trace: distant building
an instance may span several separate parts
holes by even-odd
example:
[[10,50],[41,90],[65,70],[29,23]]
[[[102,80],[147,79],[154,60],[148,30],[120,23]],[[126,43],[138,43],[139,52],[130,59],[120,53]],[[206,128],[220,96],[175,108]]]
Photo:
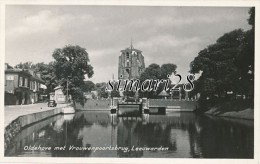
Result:
[[62,87],[60,86],[56,86],[58,87],[54,88],[55,92],[54,93],[54,100],[58,103],[66,103],[66,97],[63,92],[62,89]]
[[40,77],[40,75],[35,73],[35,71],[27,69],[17,69],[12,67],[6,63],[5,64],[5,105],[13,105],[30,104],[35,103],[42,99],[42,96],[46,87],[45,85],[44,87],[44,82]]
[[51,92],[50,94],[49,92],[49,100],[55,100],[55,92]]
[[95,89],[95,91],[91,91],[93,98],[93,99],[97,99],[98,97],[98,93]]
[[93,99],[93,94],[90,92],[84,92],[84,97],[89,100],[89,99]]
[[90,92],[84,92],[84,97],[89,100],[90,99],[97,99],[98,97],[98,92],[96,91],[92,91]]
[[[118,70],[118,79],[138,79],[145,68],[144,57],[141,50],[140,52],[140,50],[133,48],[132,42],[130,48],[126,48],[125,50],[121,50],[121,53],[119,57]],[[121,76],[122,74],[122,78]]]
[[30,85],[30,90],[32,91],[31,93],[31,97],[30,97],[32,101],[32,103],[39,102],[37,101],[42,101],[46,95],[44,95],[44,90],[48,89],[47,88],[44,84],[44,82],[41,78],[41,77],[40,73],[37,73],[33,70],[28,70],[31,75],[30,82],[29,81]]

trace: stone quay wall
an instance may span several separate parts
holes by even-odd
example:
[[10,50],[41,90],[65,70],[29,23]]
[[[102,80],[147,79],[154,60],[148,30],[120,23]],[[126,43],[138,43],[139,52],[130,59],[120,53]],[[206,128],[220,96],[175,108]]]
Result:
[[64,107],[59,107],[61,108],[57,108],[45,111],[20,116],[14,120],[8,125],[5,128],[4,136],[5,140],[4,146],[5,150],[15,136],[21,131],[21,129],[32,124],[53,116],[64,113],[63,112],[63,108],[66,108]]
[[[194,111],[197,107],[198,109],[198,102],[194,100],[184,100],[166,99],[148,99],[149,105],[149,107],[153,108],[160,107],[172,108],[179,107],[180,109],[180,111]],[[83,106],[78,103],[75,103],[75,109],[78,110],[109,110],[111,105],[111,100],[87,100]]]
[[187,100],[182,100],[166,99],[149,99],[149,107],[152,108],[161,107],[165,107],[169,109],[171,108],[175,109],[173,108],[178,108],[180,112],[181,111],[194,111],[197,107],[198,109],[198,103],[197,101]]

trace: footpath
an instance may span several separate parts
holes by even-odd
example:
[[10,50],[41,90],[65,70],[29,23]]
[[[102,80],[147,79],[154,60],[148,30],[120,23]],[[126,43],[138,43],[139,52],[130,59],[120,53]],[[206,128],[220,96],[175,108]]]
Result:
[[37,104],[19,105],[5,106],[4,113],[4,125],[5,127],[9,125],[12,121],[16,119],[20,116],[36,113],[45,111],[52,110],[56,108],[61,108],[69,105],[67,104],[57,104],[57,106],[55,107],[49,107],[48,108],[47,103],[37,103]]

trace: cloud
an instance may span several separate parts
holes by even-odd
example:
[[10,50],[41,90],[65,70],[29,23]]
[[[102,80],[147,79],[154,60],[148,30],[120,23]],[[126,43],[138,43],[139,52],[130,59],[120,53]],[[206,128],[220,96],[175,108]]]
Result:
[[85,48],[89,54],[90,62],[94,69],[95,73],[92,79],[96,82],[108,81],[114,72],[116,78],[118,63],[118,57],[120,54],[120,50],[130,46],[131,37],[133,40],[134,47],[143,51],[146,66],[152,63],[162,64],[171,62],[177,64],[177,71],[184,75],[189,69],[189,64],[197,55],[199,51],[208,45],[214,43],[216,39],[225,33],[238,28],[248,29],[248,25],[246,20],[248,17],[248,8],[238,7],[171,7],[119,6],[64,6],[20,5],[9,5],[6,10],[6,61],[12,65],[22,62],[31,61],[35,63],[43,61],[48,62],[53,61],[52,53],[55,48],[61,48],[68,44],[77,45]]
[[214,14],[202,15],[196,15],[196,13],[193,17],[189,17],[185,18],[183,16],[179,15],[175,15],[159,17],[154,18],[153,23],[158,26],[163,27],[179,27],[188,26],[194,24],[200,24],[198,23],[205,24],[209,24],[228,21],[233,21],[237,19],[238,18],[233,15],[226,15],[220,14],[212,15]]
[[58,33],[62,28],[66,28],[68,26],[73,26],[73,23],[85,21],[86,22],[91,22],[94,20],[92,16],[87,14],[84,14],[78,17],[75,16],[68,13],[62,14],[59,15],[54,13],[53,11],[47,10],[41,10],[43,11],[39,11],[36,15],[33,15],[27,16],[19,20],[16,24],[16,26],[14,26],[9,29],[7,29],[7,36],[10,37],[15,37],[15,38],[19,37],[23,37],[27,35],[41,34],[46,35],[50,34],[50,35]]
[[196,37],[188,38],[178,38],[173,35],[156,35],[158,36],[153,36],[149,38],[149,39],[145,41],[137,42],[137,44],[135,44],[139,47],[143,47],[146,48],[151,49],[159,47],[165,47],[172,48],[176,47],[181,46],[181,47],[196,43],[199,43],[201,41],[200,38]]
[[44,11],[40,11],[37,15],[25,17],[25,18],[17,22],[17,26],[10,28],[12,29],[7,30],[7,34],[9,37],[14,35],[16,37],[20,37],[25,36],[30,34],[39,33],[50,33],[57,32],[64,21],[69,19],[69,17],[67,14],[66,16],[54,17],[51,11],[45,10]]

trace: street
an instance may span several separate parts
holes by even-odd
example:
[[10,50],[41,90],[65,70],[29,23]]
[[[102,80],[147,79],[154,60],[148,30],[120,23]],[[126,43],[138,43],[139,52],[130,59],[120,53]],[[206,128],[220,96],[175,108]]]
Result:
[[67,104],[57,104],[57,106],[55,107],[47,107],[47,102],[45,103],[41,103],[25,105],[19,105],[5,106],[4,115],[4,123],[5,127],[14,120],[20,116],[35,113],[50,110],[56,108],[67,106]]

